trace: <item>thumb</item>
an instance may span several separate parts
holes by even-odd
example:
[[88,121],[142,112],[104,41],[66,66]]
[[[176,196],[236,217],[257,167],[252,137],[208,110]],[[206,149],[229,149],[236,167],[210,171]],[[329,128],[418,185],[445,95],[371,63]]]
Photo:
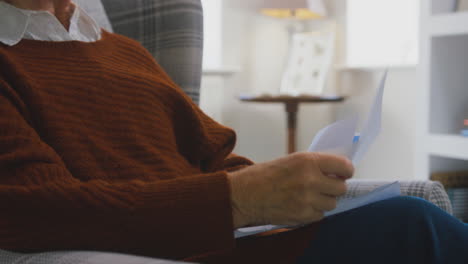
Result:
[[352,178],[354,171],[354,167],[351,161],[344,157],[338,156],[322,153],[316,153],[315,158],[318,166],[322,173],[325,175],[338,178],[344,180]]

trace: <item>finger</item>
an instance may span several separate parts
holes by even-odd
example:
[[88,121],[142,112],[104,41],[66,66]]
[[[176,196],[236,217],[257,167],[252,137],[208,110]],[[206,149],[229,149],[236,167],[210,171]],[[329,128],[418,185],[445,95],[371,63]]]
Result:
[[352,177],[354,173],[354,167],[351,161],[344,157],[327,154],[321,153],[315,153],[314,157],[319,168],[324,175],[334,175],[341,179],[348,179]]
[[323,219],[324,217],[324,211],[322,210],[311,207],[303,217],[299,217],[302,219],[300,221],[296,221],[297,223],[302,224],[307,224],[317,222]]
[[317,194],[312,197],[314,206],[313,206],[316,210],[324,212],[326,211],[330,211],[336,208],[337,204],[337,200],[336,197],[334,197],[327,195],[319,194]]
[[321,194],[334,197],[338,197],[344,195],[347,191],[347,187],[346,182],[338,178],[331,177],[323,175],[322,175],[319,178],[317,186],[316,184],[317,192],[318,190]]
[[315,210],[313,217],[308,221],[306,222],[308,223],[312,223],[322,220],[324,217],[324,213],[323,211]]

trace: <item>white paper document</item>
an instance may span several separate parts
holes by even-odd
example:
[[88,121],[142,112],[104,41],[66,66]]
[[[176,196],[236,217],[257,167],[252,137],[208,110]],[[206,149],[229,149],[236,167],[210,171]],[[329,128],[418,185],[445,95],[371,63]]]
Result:
[[[343,199],[338,202],[338,206],[333,210],[325,213],[325,217],[328,217],[351,210],[357,208],[373,203],[384,200],[399,196],[401,195],[401,190],[399,182],[395,182],[390,184],[379,187],[372,191],[364,195],[358,197]],[[235,231],[235,237],[238,238],[252,235],[268,231],[285,228],[297,228],[302,226],[291,227],[291,226],[266,225],[260,226],[242,228]]]
[[329,211],[325,213],[325,217],[327,217],[344,212],[357,208],[361,207],[368,204],[395,197],[402,195],[401,194],[400,182],[395,182],[390,184],[379,187],[372,191],[364,195],[358,197],[352,198],[343,199],[339,201],[339,205],[335,210]]
[[[383,77],[366,121],[362,130],[358,133],[357,129],[359,120],[357,116],[353,116],[347,119],[339,121],[328,126],[319,131],[315,137],[309,149],[310,152],[321,152],[344,156],[348,158],[356,165],[360,162],[380,132],[381,128],[381,119],[383,96],[387,73],[385,73]],[[326,218],[327,217],[372,203],[401,195],[400,190],[400,184],[396,182],[394,183],[380,187],[369,193],[358,197],[347,199],[343,199],[338,202],[336,209],[325,213]],[[276,229],[285,228],[293,228],[295,227],[285,226],[267,225],[237,229],[234,236],[238,238]],[[355,136],[359,135],[359,139]]]
[[[321,152],[345,156],[351,160],[355,166],[358,164],[377,137],[381,129],[381,118],[383,97],[387,74],[385,73],[380,83],[378,90],[364,126],[360,134],[357,130],[359,119],[357,116],[353,116],[347,119],[339,121],[328,126],[319,131],[313,141],[309,149],[310,152]],[[355,142],[354,137],[359,134],[359,140]]]

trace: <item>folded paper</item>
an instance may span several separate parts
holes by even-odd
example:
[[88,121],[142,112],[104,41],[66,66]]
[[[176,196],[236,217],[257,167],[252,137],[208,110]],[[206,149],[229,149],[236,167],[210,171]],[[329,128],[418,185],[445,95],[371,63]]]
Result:
[[[384,89],[388,72],[385,72],[379,86],[378,90],[364,126],[359,134],[357,130],[359,120],[357,116],[353,116],[347,119],[339,121],[328,126],[319,131],[315,137],[309,149],[310,152],[320,152],[344,156],[351,160],[355,166],[360,162],[381,131],[381,118]],[[369,204],[401,195],[400,184],[397,182],[380,187],[369,193],[361,196],[338,201],[337,208],[324,214],[327,217],[360,207]],[[238,229],[234,232],[236,238],[252,235],[267,231],[284,228],[298,228],[289,226],[266,225]]]

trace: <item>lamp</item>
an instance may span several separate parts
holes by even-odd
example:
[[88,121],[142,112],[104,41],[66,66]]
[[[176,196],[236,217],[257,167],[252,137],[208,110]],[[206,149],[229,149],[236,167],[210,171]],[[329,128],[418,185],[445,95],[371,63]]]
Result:
[[327,11],[323,2],[323,0],[264,0],[261,7],[261,12],[265,15],[277,18],[292,18],[300,20],[316,19],[323,18],[327,16]]

